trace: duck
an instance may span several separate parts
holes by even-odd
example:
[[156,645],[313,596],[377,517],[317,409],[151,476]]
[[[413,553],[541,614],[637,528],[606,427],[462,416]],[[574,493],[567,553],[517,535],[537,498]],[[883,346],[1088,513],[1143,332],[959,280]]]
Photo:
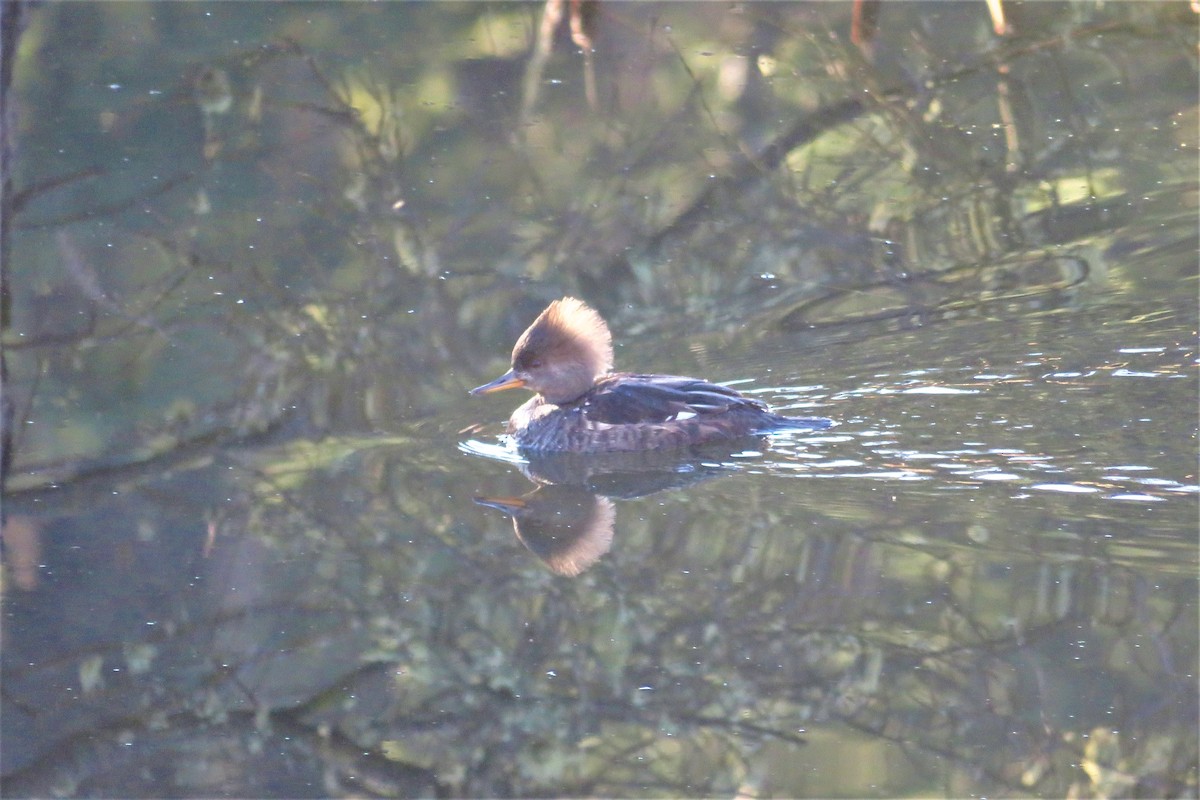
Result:
[[507,432],[520,450],[541,453],[612,453],[689,447],[762,435],[783,430],[820,431],[835,423],[824,417],[792,417],[772,413],[766,404],[728,387],[697,378],[674,375],[615,372],[611,331],[601,315],[584,301],[568,296],[551,302],[518,338],[511,353],[511,368],[501,376],[469,391],[474,396],[518,388],[533,391],[535,395],[515,410],[508,421]]

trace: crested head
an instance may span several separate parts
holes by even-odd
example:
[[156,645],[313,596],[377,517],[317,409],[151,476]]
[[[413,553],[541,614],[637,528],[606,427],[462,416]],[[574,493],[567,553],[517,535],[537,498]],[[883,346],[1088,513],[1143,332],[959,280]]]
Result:
[[574,297],[565,297],[551,303],[519,338],[512,352],[512,365],[515,372],[524,376],[526,385],[541,394],[550,402],[561,403],[575,399],[588,390],[598,378],[611,370],[613,362],[611,335],[606,323],[594,309]]
[[599,376],[612,369],[613,353],[610,331],[603,318],[591,307],[574,297],[565,297],[551,303],[535,320],[516,342],[512,355],[514,365],[522,354],[534,353],[543,358],[572,358],[585,363],[593,369],[593,376]]

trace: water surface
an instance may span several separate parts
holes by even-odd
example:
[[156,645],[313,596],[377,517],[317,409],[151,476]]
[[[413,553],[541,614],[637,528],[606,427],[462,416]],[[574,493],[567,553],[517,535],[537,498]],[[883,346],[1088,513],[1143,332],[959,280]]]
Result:
[[[595,5],[580,22],[593,38],[588,58],[563,27],[538,45],[546,5],[55,4],[28,9],[13,79],[16,150],[4,339],[13,457],[4,492],[2,772],[6,796],[1035,796],[1194,795],[1197,790],[1197,254],[1195,14],[1183,4],[1026,4],[998,36],[983,4],[885,4],[873,39],[851,42],[851,5]],[[548,300],[581,295],[611,322],[619,369],[696,375],[735,386],[786,414],[830,416],[838,426],[693,451],[601,459],[528,459],[500,436],[519,393],[470,398],[465,390],[503,371],[513,340]]]

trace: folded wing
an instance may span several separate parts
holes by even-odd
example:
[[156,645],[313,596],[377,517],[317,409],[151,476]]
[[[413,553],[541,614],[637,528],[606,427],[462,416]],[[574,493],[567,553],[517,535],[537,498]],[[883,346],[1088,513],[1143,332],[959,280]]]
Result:
[[748,398],[729,388],[693,378],[665,375],[618,374],[609,376],[601,380],[586,401],[587,416],[594,421],[612,424],[659,423],[684,420],[699,416],[741,408],[748,410],[765,411],[767,406],[759,401]]

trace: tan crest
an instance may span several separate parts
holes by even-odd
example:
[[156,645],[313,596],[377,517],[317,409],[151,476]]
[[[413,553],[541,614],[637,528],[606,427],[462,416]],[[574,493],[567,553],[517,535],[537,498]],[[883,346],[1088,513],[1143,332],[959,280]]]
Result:
[[561,353],[568,353],[587,365],[593,376],[603,375],[613,368],[613,352],[611,334],[606,323],[598,313],[584,302],[574,297],[565,297],[551,303],[519,338],[513,350],[514,364],[522,352],[535,352],[550,356]]

